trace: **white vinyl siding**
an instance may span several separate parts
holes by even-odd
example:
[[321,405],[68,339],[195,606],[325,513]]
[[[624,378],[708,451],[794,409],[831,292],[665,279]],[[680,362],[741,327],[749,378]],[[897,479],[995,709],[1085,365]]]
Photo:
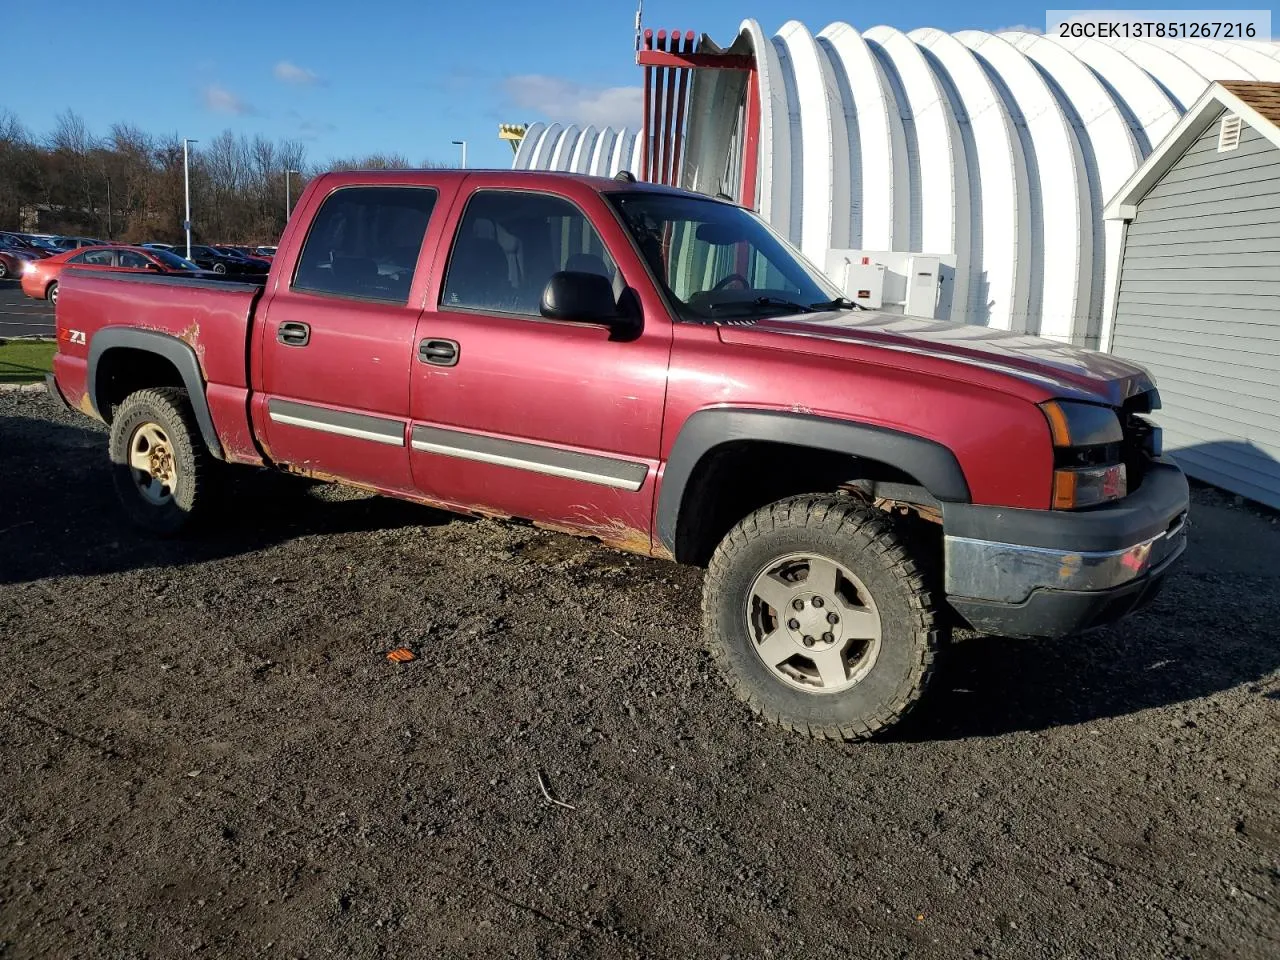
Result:
[[1221,153],[1218,148],[1219,116],[1140,202],[1127,233],[1121,268],[1112,352],[1147,366],[1157,380],[1164,408],[1155,416],[1164,429],[1165,447],[1191,476],[1280,509],[1280,149],[1245,122],[1236,148]]

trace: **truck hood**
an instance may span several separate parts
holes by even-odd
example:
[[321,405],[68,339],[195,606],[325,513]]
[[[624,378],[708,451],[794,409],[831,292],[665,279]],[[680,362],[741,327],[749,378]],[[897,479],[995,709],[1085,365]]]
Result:
[[[761,343],[760,335],[765,333],[772,347],[842,355],[838,344],[858,345],[979,367],[987,371],[1015,378],[1064,398],[1074,398],[1118,406],[1131,396],[1146,392],[1155,385],[1144,368],[1108,354],[1082,349],[1034,336],[991,329],[986,327],[869,311],[836,311],[762,319],[743,326],[722,326],[720,336],[725,343]],[[815,341],[831,343],[831,350],[814,350]]]

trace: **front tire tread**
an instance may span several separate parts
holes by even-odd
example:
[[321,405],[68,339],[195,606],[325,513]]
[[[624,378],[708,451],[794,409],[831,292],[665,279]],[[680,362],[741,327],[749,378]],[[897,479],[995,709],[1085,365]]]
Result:
[[[740,521],[726,536],[714,553],[708,568],[702,603],[704,623],[714,658],[736,696],[757,715],[788,730],[816,739],[859,740],[868,738],[898,723],[917,703],[932,676],[936,655],[945,638],[938,603],[924,570],[915,562],[894,525],[877,511],[841,495],[812,494],[789,498],[760,508]],[[760,537],[795,527],[823,530],[872,554],[904,588],[908,601],[915,652],[909,671],[882,707],[873,713],[839,723],[815,723],[768,700],[733,667],[729,645],[734,642],[723,635],[714,607],[719,592],[723,590],[735,558]]]

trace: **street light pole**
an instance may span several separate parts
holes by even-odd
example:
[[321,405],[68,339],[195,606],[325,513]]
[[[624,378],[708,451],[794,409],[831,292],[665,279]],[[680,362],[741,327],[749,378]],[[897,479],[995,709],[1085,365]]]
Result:
[[191,214],[189,168],[189,144],[199,142],[195,139],[183,138],[184,164],[185,219],[184,224],[186,243],[186,257],[190,260],[191,252]]
[[286,169],[285,174],[286,198],[286,225],[291,213],[291,203],[290,180],[290,175],[293,174],[301,175],[301,171]]
[[111,191],[111,182],[110,177],[106,178],[107,196],[107,202],[108,230],[107,232],[108,240],[112,239],[112,214]]
[[453,140],[452,144],[461,146],[461,169],[467,169],[467,140]]

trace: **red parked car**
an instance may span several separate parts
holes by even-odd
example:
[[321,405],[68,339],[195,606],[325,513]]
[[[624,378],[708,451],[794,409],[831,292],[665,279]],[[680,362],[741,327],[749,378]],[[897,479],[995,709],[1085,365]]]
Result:
[[13,233],[0,232],[0,280],[9,280],[21,278],[29,263],[49,257],[49,251],[40,248],[24,237]]
[[[736,694],[764,718],[813,737],[858,739],[893,725],[920,697],[953,623],[1010,636],[1058,636],[1119,619],[1148,603],[1185,547],[1188,486],[1178,467],[1160,455],[1156,386],[1144,369],[1114,357],[1010,332],[859,310],[749,210],[705,196],[650,184],[539,172],[385,171],[332,173],[311,180],[289,223],[265,285],[69,272],[58,312],[52,395],[109,422],[112,476],[125,511],[147,530],[174,535],[204,513],[222,474],[211,461],[273,467],[466,513],[522,518],[651,557],[707,566],[701,613],[709,647]],[[588,624],[588,643],[612,643],[607,624]]]
[[22,274],[22,289],[25,295],[34,299],[46,299],[56,304],[59,296],[60,281],[64,268],[71,266],[84,266],[96,269],[134,273],[152,272],[162,274],[194,275],[202,272],[196,265],[173,253],[157,249],[121,245],[92,247],[73,249],[29,264]]

